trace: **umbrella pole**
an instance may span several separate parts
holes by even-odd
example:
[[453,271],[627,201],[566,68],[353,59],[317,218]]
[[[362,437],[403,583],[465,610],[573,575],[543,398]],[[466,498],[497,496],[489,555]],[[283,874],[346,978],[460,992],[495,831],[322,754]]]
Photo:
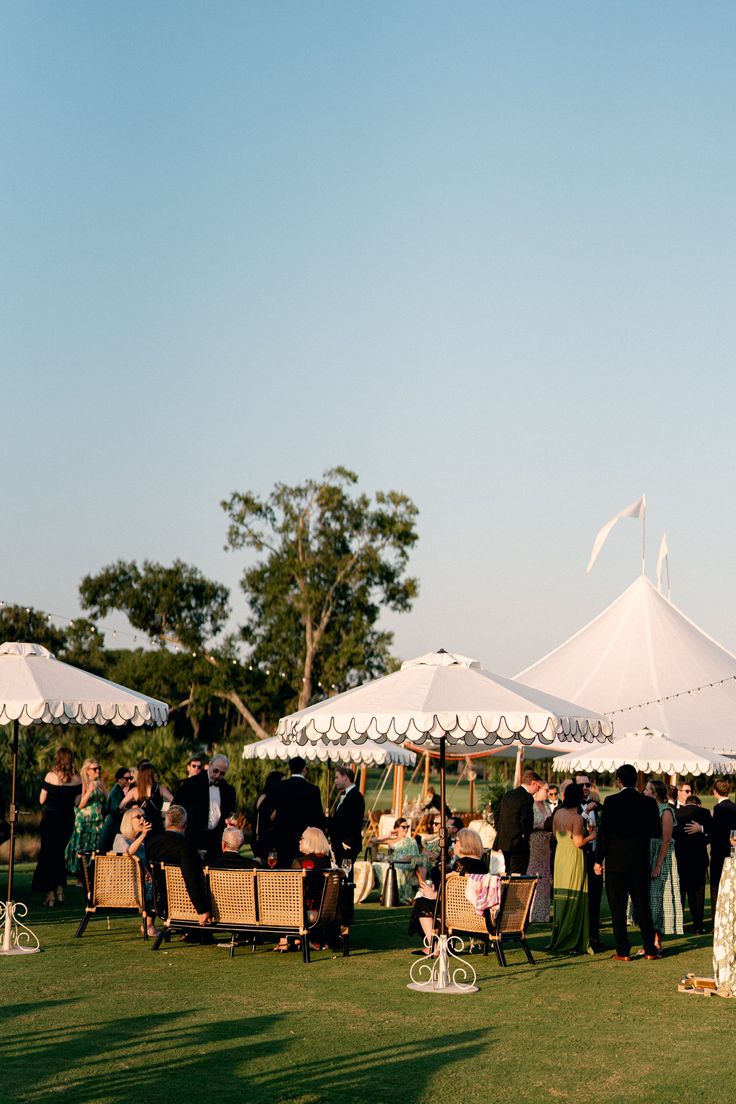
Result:
[[7,897],[5,902],[0,904],[0,917],[3,929],[2,945],[0,949],[0,955],[8,955],[34,953],[40,950],[40,945],[36,936],[18,919],[18,915],[25,917],[28,910],[26,904],[13,901],[15,845],[17,809],[16,804],[17,772],[19,733],[19,723],[16,719],[13,724],[11,794],[9,813],[10,836],[9,841]]
[[[441,808],[443,812],[440,833],[440,871],[439,904],[440,933],[437,939],[436,957],[417,961],[409,972],[413,982],[407,987],[416,991],[457,994],[477,992],[475,968],[457,955],[454,948],[463,949],[463,942],[457,936],[447,939],[446,897],[447,857],[446,845],[447,830],[444,812],[446,801],[446,735],[441,734],[439,746],[440,790]],[[456,966],[452,971],[450,965],[450,957],[456,959]],[[428,972],[430,977],[426,980],[417,980]],[[469,977],[473,980],[468,984],[462,980]],[[430,951],[434,939],[430,936]]]

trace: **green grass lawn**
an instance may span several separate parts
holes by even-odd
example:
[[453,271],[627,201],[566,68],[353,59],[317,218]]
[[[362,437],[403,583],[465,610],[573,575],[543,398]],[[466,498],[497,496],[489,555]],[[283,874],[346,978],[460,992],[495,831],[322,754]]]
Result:
[[[544,953],[548,929],[530,928],[536,966],[528,966],[519,950],[509,950],[510,967],[500,970],[494,957],[473,956],[481,992],[467,996],[424,995],[407,990],[409,965],[408,909],[385,910],[375,903],[357,909],[350,959],[318,951],[306,967],[298,953],[278,956],[263,946],[254,954],[241,948],[231,960],[225,950],[173,942],[156,953],[139,937],[136,918],[93,919],[81,941],[73,938],[82,909],[82,891],[70,887],[68,905],[46,912],[33,899],[29,921],[42,942],[43,954],[3,960],[0,1104],[35,1104],[59,1099],[67,1104],[179,1104],[215,1101],[249,1104],[425,1104],[477,1104],[507,1100],[519,1104],[559,1099],[602,1102],[646,1101],[721,1104],[730,1098],[736,1067],[736,1001],[677,994],[677,981],[688,971],[712,974],[709,938],[669,939],[662,962],[618,964],[603,956],[553,960]],[[18,877],[17,898],[30,902],[30,867],[23,867]]]

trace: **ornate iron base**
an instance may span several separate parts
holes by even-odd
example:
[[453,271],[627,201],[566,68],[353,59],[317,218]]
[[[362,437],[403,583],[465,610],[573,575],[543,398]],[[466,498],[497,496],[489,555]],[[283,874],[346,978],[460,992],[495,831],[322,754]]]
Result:
[[[422,992],[454,994],[465,994],[477,992],[477,975],[473,965],[461,958],[457,952],[464,948],[464,941],[459,937],[442,935],[437,938],[437,954],[420,959],[413,963],[410,972],[412,982],[407,987],[412,990]],[[435,936],[424,939],[425,947],[430,950],[435,941]],[[449,959],[454,959],[459,965],[452,965]]]
[[20,955],[40,952],[40,943],[36,936],[18,917],[25,917],[28,912],[27,906],[21,902],[6,901],[0,903],[0,929],[2,933],[2,944],[0,948],[0,955]]

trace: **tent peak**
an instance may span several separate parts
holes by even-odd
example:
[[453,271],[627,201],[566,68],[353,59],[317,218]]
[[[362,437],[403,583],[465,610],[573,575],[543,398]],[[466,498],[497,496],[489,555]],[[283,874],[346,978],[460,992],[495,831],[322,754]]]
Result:
[[401,670],[422,666],[441,667],[447,667],[457,665],[472,669],[480,669],[481,665],[478,660],[457,654],[449,653],[444,648],[403,662],[401,666]]
[[30,642],[4,642],[0,647],[0,655],[31,656],[39,656],[54,659],[55,657],[48,649],[38,644]]

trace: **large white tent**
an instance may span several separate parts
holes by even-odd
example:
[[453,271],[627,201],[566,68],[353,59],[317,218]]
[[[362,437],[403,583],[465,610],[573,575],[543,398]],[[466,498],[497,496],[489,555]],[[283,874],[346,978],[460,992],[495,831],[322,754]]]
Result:
[[657,730],[681,743],[729,754],[736,754],[736,657],[699,628],[670,601],[661,595],[646,576],[641,575],[601,614],[556,649],[516,676],[525,684],[578,703],[612,718],[617,736],[647,727]]

